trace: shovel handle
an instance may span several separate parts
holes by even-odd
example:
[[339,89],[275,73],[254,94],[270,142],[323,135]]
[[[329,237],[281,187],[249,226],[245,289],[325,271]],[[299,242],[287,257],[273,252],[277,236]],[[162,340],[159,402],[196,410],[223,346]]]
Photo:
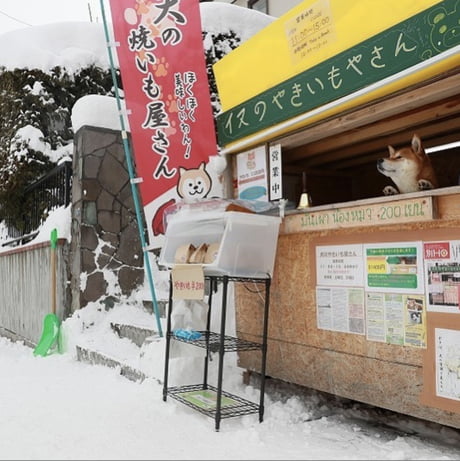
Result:
[[53,229],[51,233],[51,239],[50,237],[51,245],[50,265],[51,281],[51,312],[56,315],[56,258],[57,236],[57,229]]
[[51,231],[50,235],[50,239],[51,247],[52,249],[56,249],[57,245],[58,238],[57,229],[55,228]]

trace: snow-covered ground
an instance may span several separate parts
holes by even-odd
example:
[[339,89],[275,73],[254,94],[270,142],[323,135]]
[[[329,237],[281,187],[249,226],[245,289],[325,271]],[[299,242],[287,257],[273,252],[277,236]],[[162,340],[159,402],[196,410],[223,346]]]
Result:
[[[162,398],[165,346],[165,337],[154,337],[140,349],[129,340],[120,338],[110,329],[110,323],[128,323],[155,329],[154,317],[137,304],[138,293],[107,311],[99,303],[92,303],[63,322],[62,327],[66,352],[34,357],[32,349],[0,337],[0,459],[159,459],[224,460],[295,459],[460,460],[460,432],[451,428],[368,407],[359,403],[331,398],[306,389],[302,392],[292,385],[279,385],[267,380],[264,421],[260,423],[256,414],[222,420],[219,432],[215,431],[214,420],[169,398],[165,403]],[[170,384],[201,383],[203,357],[192,347],[179,343],[173,351],[170,366]],[[142,382],[133,382],[120,375],[120,370],[76,361],[75,344],[102,350],[143,371],[149,377]],[[224,389],[257,403],[259,398],[258,382],[252,379],[248,386],[243,383],[243,370],[237,367],[235,354],[226,354],[224,374]],[[215,379],[217,358],[211,361],[210,384]]]

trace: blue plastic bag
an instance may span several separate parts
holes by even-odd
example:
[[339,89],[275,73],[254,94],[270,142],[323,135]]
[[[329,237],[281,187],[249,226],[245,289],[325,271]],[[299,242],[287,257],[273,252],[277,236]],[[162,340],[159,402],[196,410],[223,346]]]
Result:
[[180,329],[176,329],[174,330],[173,331],[173,335],[178,338],[189,340],[196,340],[201,338],[201,333],[197,331],[192,330]]

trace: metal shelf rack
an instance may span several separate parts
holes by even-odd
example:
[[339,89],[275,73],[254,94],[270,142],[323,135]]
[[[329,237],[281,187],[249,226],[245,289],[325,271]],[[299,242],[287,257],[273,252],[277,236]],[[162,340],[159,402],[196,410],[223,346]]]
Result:
[[[200,331],[201,336],[197,339],[186,339],[175,336],[171,329],[171,315],[173,307],[173,286],[170,278],[170,284],[167,322],[165,363],[163,387],[163,400],[166,401],[168,396],[203,414],[214,418],[216,431],[220,430],[221,419],[256,413],[259,413],[259,422],[263,422],[264,408],[265,377],[269,307],[269,296],[271,280],[269,276],[260,278],[220,275],[205,275],[205,279],[210,284],[206,330]],[[225,334],[226,324],[228,285],[231,282],[235,282],[263,284],[265,288],[264,310],[262,330],[262,342],[258,343],[231,336]],[[226,352],[250,351],[251,350],[261,350],[261,374],[259,402],[256,404],[222,389],[224,357]],[[202,383],[172,387],[168,387],[170,348],[171,340],[183,342],[206,350],[204,362]],[[210,331],[212,298],[220,282],[223,286],[221,304],[220,333]],[[208,366],[212,353],[218,353],[219,357],[218,369],[217,386],[213,386],[208,383]]]

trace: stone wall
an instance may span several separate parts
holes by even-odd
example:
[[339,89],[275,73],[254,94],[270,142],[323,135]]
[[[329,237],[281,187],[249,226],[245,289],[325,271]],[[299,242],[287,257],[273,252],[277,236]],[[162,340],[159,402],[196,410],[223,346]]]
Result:
[[116,300],[105,294],[127,295],[144,281],[143,257],[129,175],[120,131],[84,126],[78,130],[74,138],[73,179],[72,188],[71,268],[72,312],[94,301],[101,299],[109,308]]

